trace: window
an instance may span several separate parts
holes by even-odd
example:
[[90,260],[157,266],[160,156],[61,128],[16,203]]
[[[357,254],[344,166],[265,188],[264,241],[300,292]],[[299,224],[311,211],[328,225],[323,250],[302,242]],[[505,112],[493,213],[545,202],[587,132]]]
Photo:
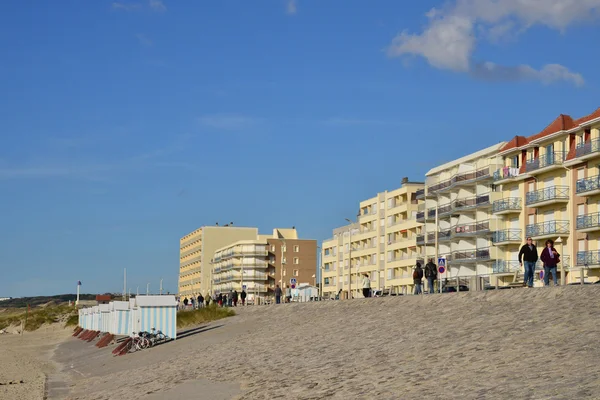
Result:
[[293,260],[293,262],[296,266],[297,265],[299,264],[299,258],[295,257]]
[[298,277],[299,275],[299,270],[293,270],[293,275],[294,277]]
[[326,255],[324,256],[329,256],[330,252],[330,249],[325,249],[324,253]]
[[299,252],[299,245],[294,245],[294,252]]
[[287,251],[286,246],[287,245],[282,245],[282,252],[286,252]]
[[275,246],[273,245],[271,245],[271,251],[274,252],[275,250]]
[[283,276],[286,276],[286,271],[284,268],[283,272]]
[[516,155],[510,158],[510,167],[517,168],[519,168],[519,155]]
[[324,283],[325,285],[329,285],[329,278],[324,278]]
[[286,264],[286,257],[283,257],[282,260],[282,264]]

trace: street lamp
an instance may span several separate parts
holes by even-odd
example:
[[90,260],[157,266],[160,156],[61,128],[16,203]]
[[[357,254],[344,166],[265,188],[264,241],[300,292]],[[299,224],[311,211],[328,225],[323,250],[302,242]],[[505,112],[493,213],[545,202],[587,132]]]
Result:
[[[352,241],[351,243],[352,228],[355,223],[355,222],[350,219],[346,218],[345,219],[346,221],[350,223],[349,230],[348,228],[349,244],[349,270],[348,274],[349,280],[348,285],[348,300],[351,299],[352,293],[351,284],[352,254]],[[357,216],[357,222],[360,215],[360,210]],[[357,280],[357,286],[358,284],[358,278]],[[357,271],[358,273],[358,268]]]
[[287,252],[286,243],[284,239],[285,238],[280,238],[281,242],[281,258],[280,279],[280,283],[281,287],[280,288],[283,293],[284,287],[284,278],[283,280],[284,272],[284,267],[286,263],[286,261],[284,255],[284,248]]
[[150,283],[147,283],[147,290],[146,295],[149,295],[149,289]]
[[564,286],[565,284],[564,264],[563,245],[563,241],[561,237],[558,237],[554,242],[560,244],[560,252],[562,259],[561,257],[560,268],[561,278],[560,283],[561,281],[561,286]]

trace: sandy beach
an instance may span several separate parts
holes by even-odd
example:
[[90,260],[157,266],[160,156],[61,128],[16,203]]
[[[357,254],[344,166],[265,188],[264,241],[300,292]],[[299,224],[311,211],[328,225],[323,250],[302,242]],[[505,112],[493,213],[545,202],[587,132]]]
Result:
[[58,325],[43,327],[35,332],[26,332],[23,336],[11,334],[0,335],[0,399],[21,400],[31,400],[44,399],[46,377],[58,370],[56,364],[51,361],[54,349],[70,335],[71,329],[65,329]]
[[[162,399],[183,398],[206,399],[368,399],[372,398],[391,399],[441,398],[450,399],[514,398],[525,399],[600,399],[600,351],[597,347],[600,286],[581,287],[520,289],[425,296],[412,296],[238,308],[236,316],[182,332],[177,341],[123,357],[112,357],[110,348],[98,349],[91,344],[69,337],[57,347],[53,360],[63,366],[49,375],[49,399]],[[36,390],[41,387],[41,376],[37,376]]]

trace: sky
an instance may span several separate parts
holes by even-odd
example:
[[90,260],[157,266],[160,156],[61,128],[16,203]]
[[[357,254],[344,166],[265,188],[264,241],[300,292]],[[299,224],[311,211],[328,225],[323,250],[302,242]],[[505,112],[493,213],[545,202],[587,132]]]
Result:
[[176,292],[179,263],[179,238],[202,225],[233,222],[239,226],[255,226],[267,234],[275,227],[296,227],[301,237],[322,240],[356,214],[359,201],[398,187],[403,176],[419,182],[432,167],[519,135],[535,135],[561,113],[579,117],[600,108],[597,43],[600,36],[600,0],[439,0],[370,2],[354,0],[171,1],[167,0],[93,1],[62,0],[50,2],[6,2],[0,18],[0,297],[73,293],[79,279],[84,293],[122,292],[123,268],[128,268],[128,289],[157,292],[160,278],[166,291]]

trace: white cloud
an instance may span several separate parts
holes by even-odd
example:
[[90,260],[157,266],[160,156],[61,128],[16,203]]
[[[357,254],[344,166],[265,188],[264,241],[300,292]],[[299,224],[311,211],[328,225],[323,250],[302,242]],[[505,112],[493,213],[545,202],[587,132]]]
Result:
[[112,8],[114,9],[118,9],[128,11],[139,9],[141,8],[141,5],[136,3],[127,3],[113,2],[112,4]]
[[288,15],[293,15],[297,13],[297,7],[296,0],[288,0],[287,3],[286,11]]
[[409,121],[390,120],[382,119],[370,119],[354,118],[334,117],[323,121],[326,125],[339,127],[362,126],[403,126],[413,124]]
[[583,85],[583,76],[570,71],[567,67],[557,64],[548,64],[537,70],[528,65],[512,66],[502,66],[491,63],[473,63],[473,55],[478,41],[486,39],[495,42],[522,32],[535,25],[540,25],[562,31],[574,23],[595,19],[600,16],[600,0],[457,0],[447,6],[433,9],[426,13],[429,22],[421,34],[412,34],[404,31],[396,36],[386,51],[391,58],[407,55],[423,56],[433,67],[469,73],[482,78],[495,80],[506,79],[516,80],[531,79],[549,83],[557,81],[566,81],[579,85]]
[[206,115],[202,116],[198,119],[201,124],[207,127],[226,130],[232,130],[246,128],[253,125],[257,124],[259,120],[255,118],[241,115],[227,114],[217,114],[215,115]]
[[139,33],[135,35],[137,36],[136,37],[142,46],[147,47],[151,47],[153,44],[153,42],[143,34]]
[[166,7],[161,0],[149,0],[149,7],[155,11],[160,11],[158,12],[166,11]]

